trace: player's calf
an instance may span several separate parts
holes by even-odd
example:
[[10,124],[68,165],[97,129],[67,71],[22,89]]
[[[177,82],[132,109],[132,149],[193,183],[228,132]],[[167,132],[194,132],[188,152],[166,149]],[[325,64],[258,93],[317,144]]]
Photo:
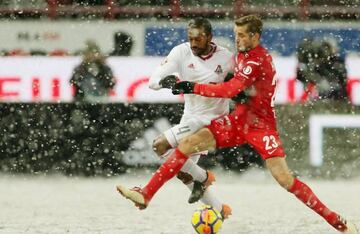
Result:
[[330,225],[340,232],[348,234],[358,234],[356,227],[352,222],[348,222],[335,212],[330,210],[326,205],[322,203],[312,190],[306,184],[295,178],[292,186],[288,191],[292,193],[301,201],[307,206],[324,218]]

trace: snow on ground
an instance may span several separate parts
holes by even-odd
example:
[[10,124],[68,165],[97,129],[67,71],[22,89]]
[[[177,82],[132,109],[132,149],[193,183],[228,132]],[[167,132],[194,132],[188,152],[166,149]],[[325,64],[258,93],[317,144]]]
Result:
[[[20,176],[0,175],[0,233],[80,233],[157,234],[188,234],[195,233],[191,227],[190,220],[192,212],[199,204],[190,205],[186,202],[190,191],[176,179],[165,185],[155,197],[146,211],[139,211],[128,201],[119,196],[114,187],[119,183],[130,186],[145,184],[151,174],[142,171],[138,171],[111,178],[72,178],[61,176]],[[251,170],[244,174],[236,174],[218,170],[216,183],[213,187],[214,192],[224,201],[233,207],[233,216],[225,222],[221,234],[326,234],[337,233],[324,221],[290,194],[285,191],[272,180],[266,171]],[[360,226],[360,178],[346,180],[320,181],[304,179],[322,199],[326,203],[333,209],[353,220]]]

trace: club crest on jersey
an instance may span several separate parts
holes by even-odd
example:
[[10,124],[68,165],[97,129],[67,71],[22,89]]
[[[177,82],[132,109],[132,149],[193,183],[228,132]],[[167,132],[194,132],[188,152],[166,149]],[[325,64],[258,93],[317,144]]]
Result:
[[187,66],[187,67],[191,69],[195,69],[195,67],[193,63],[192,63]]
[[251,66],[247,65],[249,66],[244,67],[242,71],[243,71],[243,74],[248,75],[252,72],[252,70]]
[[216,69],[215,68],[215,73],[218,74],[223,73],[223,69],[222,69],[221,65],[218,65]]

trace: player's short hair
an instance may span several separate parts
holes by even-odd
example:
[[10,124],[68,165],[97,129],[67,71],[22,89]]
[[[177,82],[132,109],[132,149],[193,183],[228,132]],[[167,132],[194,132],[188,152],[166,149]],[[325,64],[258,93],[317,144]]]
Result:
[[247,28],[248,32],[253,33],[259,33],[260,36],[262,34],[263,26],[262,20],[257,16],[255,15],[247,15],[236,20],[235,23],[236,26],[242,26],[247,25]]
[[201,17],[197,17],[197,18],[190,20],[189,24],[188,25],[189,28],[202,28],[207,35],[213,34],[212,33],[212,27],[210,21],[206,19]]

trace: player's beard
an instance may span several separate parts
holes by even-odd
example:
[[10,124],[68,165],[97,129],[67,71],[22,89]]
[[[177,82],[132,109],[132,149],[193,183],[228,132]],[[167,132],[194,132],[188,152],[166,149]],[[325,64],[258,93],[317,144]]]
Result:
[[250,44],[251,43],[245,44],[247,43],[237,43],[237,48],[238,52],[245,53],[243,52],[247,52],[252,48]]
[[243,46],[239,46],[238,49],[239,52],[246,52],[247,50],[247,48]]
[[206,46],[205,48],[193,47],[191,47],[191,49],[194,55],[199,56],[204,55],[204,54],[207,50]]
[[248,51],[252,48],[249,46],[244,45],[246,44],[239,45],[238,43],[237,48],[238,52],[242,52],[243,53]]

